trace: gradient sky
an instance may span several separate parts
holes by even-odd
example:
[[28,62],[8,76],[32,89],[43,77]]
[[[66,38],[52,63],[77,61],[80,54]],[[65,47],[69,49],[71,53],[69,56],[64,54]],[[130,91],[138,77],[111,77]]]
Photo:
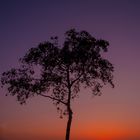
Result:
[[[81,89],[80,97],[73,102],[73,109],[74,115],[71,132],[71,140],[140,140],[140,69],[140,0],[68,0],[70,1],[62,0],[0,0],[0,73],[18,65],[18,58],[22,57],[29,48],[37,46],[38,43],[49,39],[49,36],[58,35],[62,41],[64,32],[73,27],[79,30],[85,30],[92,34],[95,37],[104,39],[110,42],[109,52],[107,54],[107,58],[114,64],[115,68],[114,78],[115,88],[107,87],[103,88],[103,94],[99,97],[92,97],[88,90]],[[59,115],[54,105],[47,99],[40,97],[36,97],[29,100],[26,105],[20,106],[14,97],[5,97],[6,90],[0,88],[0,140],[63,140],[65,135],[65,130],[67,118],[59,119]]]

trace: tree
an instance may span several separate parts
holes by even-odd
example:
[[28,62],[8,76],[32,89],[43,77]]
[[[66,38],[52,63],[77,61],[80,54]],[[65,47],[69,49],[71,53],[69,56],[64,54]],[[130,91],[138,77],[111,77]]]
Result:
[[64,114],[68,116],[68,120],[67,124],[65,140],[70,140],[70,131],[72,119],[73,111],[72,113],[71,102],[74,98],[75,99],[80,91],[81,86],[91,89],[91,93],[94,95],[101,95],[101,89],[104,85],[109,84],[114,88],[113,79],[113,74],[114,68],[112,64],[106,59],[102,57],[102,53],[108,51],[108,47],[109,45],[108,41],[100,39],[96,39],[87,32],[83,31],[78,32],[74,29],[70,29],[65,34],[65,39],[64,43],[62,47],[59,46],[57,37],[52,37],[50,41],[44,42],[39,44],[36,48],[32,48],[26,53],[24,57],[19,60],[21,65],[18,69],[13,68],[6,72],[2,73],[1,81],[2,87],[5,85],[9,92],[5,95],[11,94],[9,95],[16,96],[18,101],[22,104],[24,104],[28,98],[32,97],[36,95],[42,96],[47,98],[53,101],[57,108],[60,112],[61,118]]

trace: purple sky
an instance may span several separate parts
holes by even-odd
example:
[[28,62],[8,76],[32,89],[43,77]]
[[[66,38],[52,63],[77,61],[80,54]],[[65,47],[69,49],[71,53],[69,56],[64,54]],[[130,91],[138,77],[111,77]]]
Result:
[[[58,35],[62,42],[65,31],[73,27],[79,30],[85,30],[87,31],[97,38],[101,38],[109,41],[110,43],[109,51],[107,55],[108,59],[114,64],[115,67],[114,80],[116,86],[114,90],[109,87],[103,88],[103,96],[94,98],[83,89],[82,88],[80,98],[74,101],[73,107],[74,111],[74,120],[72,126],[72,140],[75,140],[75,137],[80,137],[80,132],[84,132],[85,140],[88,136],[93,138],[98,133],[106,133],[108,136],[108,132],[113,129],[114,133],[125,137],[134,139],[135,137],[140,139],[140,93],[140,47],[140,0],[69,0],[71,1],[62,0],[0,0],[0,73],[18,65],[18,58],[22,57],[29,48],[37,46],[39,42],[47,40],[54,35]],[[4,89],[0,89],[0,139],[3,138],[2,140],[21,139],[20,137],[25,134],[29,137],[42,136],[42,140],[43,140],[43,136],[48,138],[50,140],[62,138],[65,133],[66,118],[60,120],[55,108],[50,101],[39,97],[32,98],[25,106],[20,106],[14,97],[5,97],[4,95],[6,91]],[[96,128],[97,133],[93,133]],[[39,133],[35,135],[36,131]],[[10,139],[7,135],[11,137]]]

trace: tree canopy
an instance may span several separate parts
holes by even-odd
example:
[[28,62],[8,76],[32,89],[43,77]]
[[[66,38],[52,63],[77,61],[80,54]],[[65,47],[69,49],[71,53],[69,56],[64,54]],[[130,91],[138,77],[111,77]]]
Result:
[[113,74],[114,68],[112,64],[106,59],[102,55],[103,53],[108,51],[109,42],[105,40],[101,39],[96,39],[86,31],[81,31],[79,32],[74,29],[66,31],[63,46],[59,46],[58,37],[51,37],[51,40],[39,44],[37,47],[29,49],[25,56],[20,59],[20,68],[13,68],[10,70],[3,73],[1,79],[2,87],[6,86],[9,92],[7,94],[18,97],[16,98],[21,104],[25,103],[27,99],[36,95],[40,95],[48,98],[52,100],[55,105],[57,105],[57,109],[62,113],[62,109],[58,107],[61,104],[66,106],[62,114],[66,115],[72,113],[71,104],[71,100],[75,99],[80,91],[80,87],[90,88],[93,95],[101,95],[101,89],[104,85],[109,84],[114,88],[113,79]]

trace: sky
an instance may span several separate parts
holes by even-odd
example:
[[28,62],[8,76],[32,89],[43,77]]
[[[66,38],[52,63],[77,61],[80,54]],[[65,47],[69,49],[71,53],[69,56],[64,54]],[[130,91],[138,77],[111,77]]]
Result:
[[[96,38],[99,39],[101,38],[109,41],[110,45],[109,50],[106,56],[115,67],[114,78],[115,88],[113,89],[109,86],[104,87],[102,91],[102,96],[93,97],[88,90],[82,89],[77,99],[72,104],[74,114],[71,131],[71,140],[140,140],[140,85],[139,87],[140,79],[140,41],[140,0],[69,0],[71,1],[62,0],[0,0],[0,73],[1,73],[13,67],[18,67],[18,59],[23,56],[29,48],[38,46],[36,45],[41,42],[48,40],[52,36],[57,35],[62,42],[64,33],[71,28],[75,28],[78,30],[86,30]],[[16,98],[11,96],[5,97],[6,89],[0,89],[0,140],[63,140],[65,136],[65,132],[67,117],[60,119],[56,109],[52,102],[42,97],[35,97],[29,100],[26,105],[20,105],[16,100]]]

